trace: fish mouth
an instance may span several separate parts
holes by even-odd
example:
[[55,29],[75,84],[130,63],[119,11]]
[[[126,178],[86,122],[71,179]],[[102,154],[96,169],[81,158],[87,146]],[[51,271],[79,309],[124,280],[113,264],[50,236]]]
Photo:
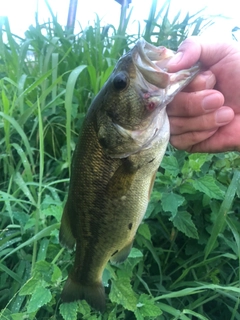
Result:
[[[196,64],[188,69],[181,70],[177,72],[173,73],[169,73],[167,69],[167,64],[171,58],[175,56],[176,52],[167,48],[162,46],[156,47],[150,44],[142,38],[136,43],[133,49],[133,61],[137,69],[139,85],[143,92],[148,92],[149,96],[161,96],[161,104],[164,105],[168,104],[178,92],[182,90],[196,75],[200,70],[200,64]],[[164,91],[160,90],[163,89]]]

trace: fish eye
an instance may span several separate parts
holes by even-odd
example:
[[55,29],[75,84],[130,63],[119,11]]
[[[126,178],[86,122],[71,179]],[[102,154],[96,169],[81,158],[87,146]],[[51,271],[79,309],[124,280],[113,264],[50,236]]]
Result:
[[113,84],[115,89],[119,91],[122,91],[123,90],[128,86],[129,80],[128,76],[123,72],[121,72],[117,74],[113,80]]

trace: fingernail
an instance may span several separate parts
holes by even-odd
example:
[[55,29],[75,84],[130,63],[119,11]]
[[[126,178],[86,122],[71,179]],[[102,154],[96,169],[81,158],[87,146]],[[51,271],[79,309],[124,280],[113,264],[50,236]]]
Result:
[[223,107],[224,108],[220,108],[216,113],[216,120],[217,124],[222,124],[230,122],[233,118],[234,117],[234,113],[232,109],[231,108],[227,108]]
[[221,106],[219,103],[219,95],[215,93],[211,94],[210,94],[203,98],[202,102],[201,103],[202,108],[206,111],[211,112],[209,111],[213,111]]
[[203,76],[205,80],[205,89],[212,89],[216,83],[216,79],[214,74],[210,71],[206,71],[202,73],[201,76]]
[[178,64],[181,60],[183,56],[183,52],[177,52],[174,56],[174,57],[170,59],[167,65],[167,66],[172,65],[170,66]]

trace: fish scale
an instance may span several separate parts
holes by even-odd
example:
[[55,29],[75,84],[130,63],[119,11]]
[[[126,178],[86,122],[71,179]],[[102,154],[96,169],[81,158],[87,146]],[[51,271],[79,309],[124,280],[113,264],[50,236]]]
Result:
[[105,294],[102,282],[102,273],[109,259],[113,264],[123,262],[127,257],[131,249],[137,229],[145,214],[156,174],[167,146],[170,133],[166,105],[173,99],[174,95],[190,82],[199,71],[199,67],[195,66],[188,70],[183,70],[175,74],[169,74],[163,69],[170,58],[174,56],[174,52],[163,47],[154,47],[141,38],[133,48],[119,60],[110,77],[92,103],[85,118],[80,131],[78,143],[74,152],[68,197],[63,213],[60,230],[60,242],[72,250],[76,244],[75,262],[64,286],[61,297],[64,302],[85,299],[95,310],[104,311],[105,307]]

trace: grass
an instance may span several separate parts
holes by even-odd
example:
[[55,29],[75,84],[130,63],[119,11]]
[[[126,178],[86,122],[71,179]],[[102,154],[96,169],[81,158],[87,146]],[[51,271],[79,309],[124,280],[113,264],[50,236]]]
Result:
[[169,20],[170,1],[165,1],[160,11],[156,12],[156,1],[153,0],[144,30],[132,35],[126,35],[129,16],[122,27],[116,29],[112,26],[104,27],[97,16],[95,24],[74,35],[64,30],[53,14],[51,22],[42,25],[37,22],[27,30],[23,39],[13,34],[6,18],[0,22],[0,168],[0,319],[23,319],[161,319],[202,319],[240,319],[240,268],[239,175],[239,153],[211,154],[188,154],[176,150],[169,146],[165,157],[159,170],[146,216],[138,231],[133,249],[127,261],[118,267],[108,265],[104,273],[104,284],[108,293],[107,310],[102,316],[94,311],[84,302],[61,305],[60,294],[73,260],[73,255],[58,244],[58,233],[63,206],[69,182],[70,164],[78,133],[87,108],[110,74],[117,60],[140,36],[157,45],[161,44],[175,49],[184,38],[192,34],[198,34],[213,22],[199,12],[192,16],[187,15],[181,21],[179,12],[173,20]]

